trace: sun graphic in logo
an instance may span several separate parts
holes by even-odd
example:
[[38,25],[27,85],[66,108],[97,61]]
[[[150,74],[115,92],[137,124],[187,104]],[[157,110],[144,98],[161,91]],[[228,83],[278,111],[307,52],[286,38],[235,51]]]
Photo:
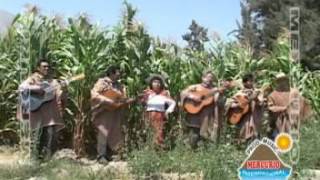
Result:
[[277,136],[275,140],[275,143],[280,152],[285,153],[291,150],[293,145],[293,141],[291,136],[289,134],[285,133],[281,133],[278,135]]

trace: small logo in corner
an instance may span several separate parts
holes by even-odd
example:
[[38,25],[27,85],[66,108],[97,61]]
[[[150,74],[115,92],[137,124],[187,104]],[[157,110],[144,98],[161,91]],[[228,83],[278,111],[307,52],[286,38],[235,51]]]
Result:
[[286,152],[290,150],[290,139],[292,141],[289,136],[283,136],[279,136],[278,142],[276,144],[271,140],[267,138],[263,138],[261,141],[257,140],[253,141],[249,146],[246,151],[248,155],[247,159],[244,161],[238,170],[238,175],[241,180],[251,180],[255,179],[274,180],[274,179],[281,180],[286,180],[290,177],[292,170],[290,166],[286,164],[280,159],[279,154],[281,152]]
[[292,148],[293,144],[293,140],[291,136],[287,133],[281,133],[277,135],[275,139],[275,143],[278,149],[281,153],[285,153],[290,151]]

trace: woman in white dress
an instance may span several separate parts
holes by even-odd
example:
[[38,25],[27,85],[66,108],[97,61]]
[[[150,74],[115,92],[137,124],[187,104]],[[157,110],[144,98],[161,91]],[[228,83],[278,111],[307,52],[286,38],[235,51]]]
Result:
[[165,87],[165,82],[164,78],[160,75],[156,74],[152,74],[147,80],[150,86],[143,92],[144,95],[141,102],[145,105],[145,112],[147,119],[148,123],[153,130],[154,131],[153,140],[154,143],[162,148],[164,147],[164,125],[168,118],[168,115],[174,111],[176,103],[170,96],[169,92]]

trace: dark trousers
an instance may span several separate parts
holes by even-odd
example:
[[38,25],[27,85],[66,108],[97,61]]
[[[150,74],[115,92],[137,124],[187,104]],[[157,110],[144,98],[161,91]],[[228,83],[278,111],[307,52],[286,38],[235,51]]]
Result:
[[97,157],[98,159],[102,158],[106,158],[107,160],[111,160],[111,156],[112,156],[114,152],[108,147],[107,142],[107,138],[100,130],[97,135],[97,149],[98,157]]
[[190,127],[189,128],[189,143],[192,148],[197,148],[198,144],[198,143],[201,139],[200,132],[200,128]]
[[104,134],[99,131],[97,137],[97,148],[98,158],[103,157],[105,157],[106,159],[107,155],[107,139]]
[[57,143],[57,134],[55,126],[48,126],[46,127],[38,128],[32,131],[31,138],[31,157],[35,159],[38,159],[42,157],[43,156],[47,158],[49,158],[52,156],[56,149]]

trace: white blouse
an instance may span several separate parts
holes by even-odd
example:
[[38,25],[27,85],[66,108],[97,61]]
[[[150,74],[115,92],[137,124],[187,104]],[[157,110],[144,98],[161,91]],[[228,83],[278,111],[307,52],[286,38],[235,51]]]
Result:
[[[156,94],[150,94],[148,98],[146,107],[147,107],[146,111],[156,111],[163,112],[168,111],[166,112],[171,113],[173,112],[176,105],[176,102],[173,100],[165,96]],[[168,104],[168,109],[165,109],[165,105]]]

